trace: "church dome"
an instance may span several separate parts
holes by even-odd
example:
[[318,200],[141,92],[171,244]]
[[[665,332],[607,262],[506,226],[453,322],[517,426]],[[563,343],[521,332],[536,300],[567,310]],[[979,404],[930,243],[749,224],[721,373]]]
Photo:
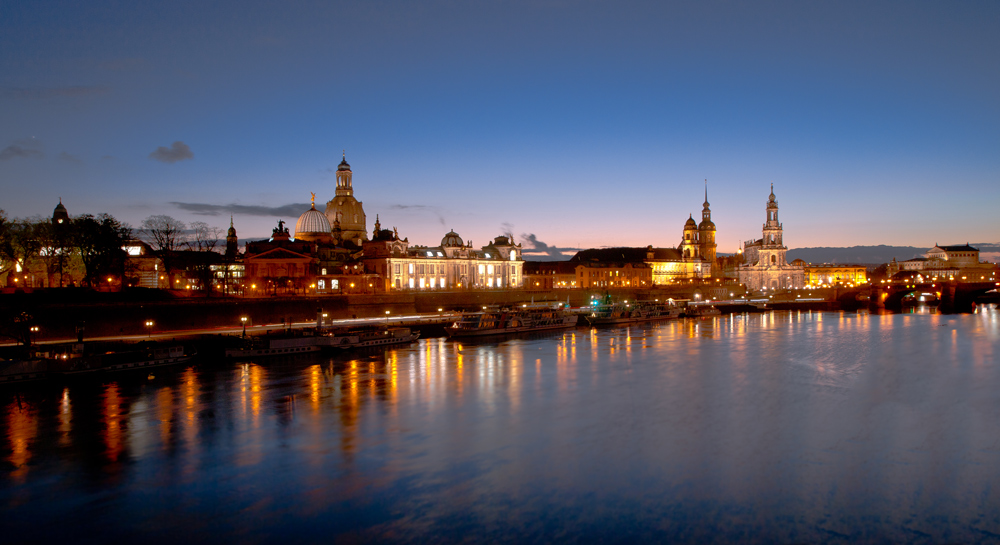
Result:
[[710,220],[703,220],[698,226],[698,230],[715,230],[716,228],[715,223]]
[[346,160],[346,156],[344,156],[341,162],[338,166],[338,171],[348,171],[350,170],[350,166],[347,162]]
[[441,247],[461,247],[465,245],[461,237],[455,232],[452,230],[446,234],[441,243]]
[[319,211],[313,206],[306,212],[300,216],[296,224],[295,233],[295,238],[303,238],[302,235],[315,234],[322,234],[329,235],[331,231],[331,227],[326,215]]
[[60,198],[58,205],[54,209],[52,218],[54,223],[60,223],[68,222],[69,218],[68,211],[62,203]]
[[687,230],[692,229],[696,229],[698,228],[697,224],[693,219],[693,217],[689,216],[689,218],[685,223],[684,229]]

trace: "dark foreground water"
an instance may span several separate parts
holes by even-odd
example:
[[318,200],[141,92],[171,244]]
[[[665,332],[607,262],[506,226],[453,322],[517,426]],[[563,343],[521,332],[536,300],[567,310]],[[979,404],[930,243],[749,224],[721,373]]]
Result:
[[640,327],[572,330],[548,335],[469,343],[430,338],[391,352],[251,363],[214,363],[106,382],[0,392],[0,542],[287,543],[318,542],[534,542],[961,543],[1000,541],[1000,318],[996,315],[861,315],[830,313],[773,314],[680,321]]

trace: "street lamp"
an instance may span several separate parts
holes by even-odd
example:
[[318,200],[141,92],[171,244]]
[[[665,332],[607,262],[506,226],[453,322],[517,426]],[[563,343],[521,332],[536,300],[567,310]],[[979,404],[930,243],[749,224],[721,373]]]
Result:
[[387,310],[385,311],[386,319],[386,325],[388,326],[390,311],[391,310]]
[[29,347],[32,343],[31,338],[31,336],[35,336],[37,339],[37,334],[39,331],[39,327],[37,326],[31,326],[29,329],[30,333],[29,338]]
[[242,336],[245,340],[246,334],[246,325],[248,320],[248,316],[241,316],[240,321],[242,322],[242,326],[243,330],[242,332]]
[[145,320],[145,327],[147,328],[148,334],[148,338],[151,338],[151,330],[154,324],[155,323],[151,320],[147,320],[146,322]]

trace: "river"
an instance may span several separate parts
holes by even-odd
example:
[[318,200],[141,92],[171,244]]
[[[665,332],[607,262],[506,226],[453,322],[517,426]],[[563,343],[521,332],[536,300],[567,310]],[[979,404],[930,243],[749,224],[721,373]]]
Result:
[[4,542],[285,543],[452,542],[893,543],[996,542],[1000,537],[1000,318],[995,312],[969,315],[879,315],[821,312],[771,313],[680,320],[640,326],[597,328],[470,342],[433,338],[388,351],[248,362],[211,362],[114,379],[0,391],[0,521]]

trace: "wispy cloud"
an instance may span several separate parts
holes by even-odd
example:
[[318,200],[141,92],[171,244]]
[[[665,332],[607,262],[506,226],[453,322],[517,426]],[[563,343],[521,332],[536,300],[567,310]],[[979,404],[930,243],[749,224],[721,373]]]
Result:
[[0,96],[11,99],[17,99],[30,100],[54,98],[69,97],[76,97],[105,94],[109,92],[109,88],[104,86],[65,86],[67,87],[44,88],[24,88],[6,87],[0,88]]
[[181,141],[175,141],[169,148],[161,146],[149,154],[149,158],[166,163],[174,163],[179,161],[193,159],[193,154],[189,146]]
[[19,158],[43,158],[45,155],[42,149],[42,144],[37,139],[31,138],[17,140],[2,150],[0,150],[0,161],[4,161]]
[[83,160],[79,157],[71,154],[67,152],[63,151],[58,156],[61,161],[77,164],[82,164]]
[[310,208],[309,203],[295,204],[288,204],[276,207],[260,205],[243,205],[234,203],[221,205],[216,204],[198,203],[170,202],[174,206],[197,215],[211,216],[228,215],[262,216],[273,217],[297,217]]
[[522,243],[525,247],[525,254],[532,256],[544,256],[552,260],[560,260],[565,259],[567,255],[574,254],[580,250],[576,248],[561,248],[550,245],[538,239],[534,233],[522,234],[520,238]]
[[431,213],[435,215],[442,226],[447,227],[445,219],[440,211],[437,207],[426,205],[410,205],[397,204],[388,206],[390,210],[408,210],[423,211]]

